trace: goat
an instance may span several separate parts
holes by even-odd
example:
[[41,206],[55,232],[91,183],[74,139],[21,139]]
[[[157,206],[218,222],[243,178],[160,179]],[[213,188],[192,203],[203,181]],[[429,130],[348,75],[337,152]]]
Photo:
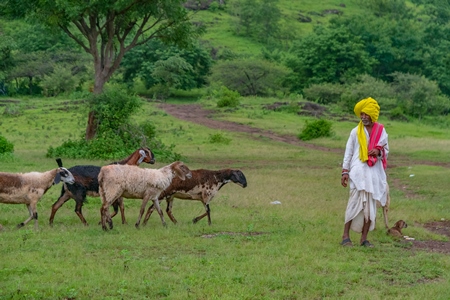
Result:
[[[159,198],[161,200],[166,199],[167,203],[166,213],[175,225],[177,222],[172,213],[172,206],[174,198],[190,200],[198,200],[202,202],[206,211],[205,213],[193,219],[193,223],[196,223],[204,217],[208,215],[208,224],[211,225],[210,208],[209,203],[221,188],[230,181],[244,188],[247,186],[246,176],[239,170],[226,169],[215,171],[201,169],[196,170],[192,170],[192,178],[181,181],[175,178],[167,189],[162,192]],[[153,204],[148,210],[143,223],[146,224],[154,209]]]
[[[67,169],[61,166],[58,168],[44,172],[14,173],[8,173],[0,172],[0,203],[15,204],[25,204],[27,207],[30,215],[28,219],[17,225],[18,228],[25,226],[30,220],[35,219],[35,229],[38,229],[38,224],[37,203],[53,184],[57,184],[61,181],[68,184],[73,184],[75,181],[73,174]],[[57,160],[59,165],[60,161]]]
[[[84,225],[89,225],[88,224],[82,213],[82,207],[86,199],[86,196],[99,197],[98,177],[101,167],[90,165],[82,165],[69,168],[75,178],[75,183],[71,184],[65,184],[62,188],[60,196],[56,202],[52,206],[51,214],[49,220],[51,226],[53,223],[54,217],[58,209],[66,202],[71,199],[74,199],[76,203],[75,212],[78,216]],[[138,165],[143,162],[151,164],[155,163],[154,155],[150,149],[146,147],[138,149],[125,159],[113,163],[111,164],[132,165]],[[120,207],[122,222],[124,225],[126,222],[124,211],[123,199],[119,198],[113,205],[114,211],[113,218],[118,212]]]
[[108,221],[110,229],[114,228],[109,212],[109,206],[117,198],[122,197],[136,199],[142,199],[142,202],[139,217],[135,225],[138,228],[148,200],[152,200],[157,210],[160,215],[163,226],[166,226],[159,204],[159,196],[171,183],[173,179],[177,177],[183,180],[192,176],[188,167],[182,162],[178,161],[158,169],[151,169],[139,168],[135,166],[123,165],[110,165],[102,167],[98,177],[99,185],[99,192],[102,200],[101,217],[102,226],[103,230],[107,230],[106,224]]

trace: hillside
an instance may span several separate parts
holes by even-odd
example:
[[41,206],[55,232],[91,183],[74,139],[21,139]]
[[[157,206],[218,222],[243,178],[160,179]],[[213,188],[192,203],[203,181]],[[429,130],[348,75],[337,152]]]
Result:
[[[278,6],[282,13],[281,26],[292,32],[294,36],[301,36],[311,32],[314,26],[320,24],[325,24],[332,18],[339,15],[353,15],[364,14],[364,8],[362,8],[359,0],[321,1],[315,1],[309,0],[305,1],[293,0],[279,0]],[[202,10],[196,11],[193,20],[206,26],[206,32],[201,38],[208,42],[215,48],[219,50],[228,49],[241,55],[254,55],[259,54],[264,45],[245,37],[236,36],[233,32],[233,28],[239,19],[231,14],[232,8],[231,5],[224,9],[210,10]]]

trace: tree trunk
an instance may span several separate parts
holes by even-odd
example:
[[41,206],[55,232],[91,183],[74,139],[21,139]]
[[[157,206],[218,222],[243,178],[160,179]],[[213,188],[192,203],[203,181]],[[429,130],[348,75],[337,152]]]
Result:
[[[88,120],[86,129],[85,138],[88,141],[93,139],[96,137],[98,128],[98,120],[97,120],[95,111],[90,111],[88,115]],[[107,79],[96,75],[95,77],[95,81],[94,85],[93,92],[96,95],[100,94],[103,90],[103,87]]]

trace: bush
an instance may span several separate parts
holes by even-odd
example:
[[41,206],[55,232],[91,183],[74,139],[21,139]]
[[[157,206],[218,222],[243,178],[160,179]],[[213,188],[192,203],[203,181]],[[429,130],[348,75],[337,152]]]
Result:
[[450,99],[446,96],[442,94],[436,82],[428,79],[423,76],[396,72],[397,73],[392,74],[394,80],[392,84],[397,96],[398,102],[398,106],[402,108],[406,115],[419,118],[420,119],[426,116],[434,116],[446,114],[449,112],[450,106]]
[[306,99],[322,104],[326,104],[335,103],[339,102],[341,96],[345,89],[341,84],[324,83],[322,84],[313,84],[309,87],[303,90],[303,94]]
[[221,133],[217,133],[215,134],[210,134],[208,138],[208,142],[211,143],[215,143],[228,145],[231,141],[231,139],[226,137]]
[[109,90],[100,95],[94,95],[91,100],[91,109],[95,110],[99,124],[96,138],[86,142],[83,135],[79,140],[67,140],[62,145],[55,148],[51,147],[47,150],[47,157],[62,157],[75,158],[98,159],[106,159],[111,160],[125,157],[138,148],[142,146],[148,146],[158,157],[163,162],[166,158],[168,161],[179,160],[181,156],[173,151],[174,146],[166,146],[155,138],[156,128],[151,122],[146,122],[141,125],[134,125],[130,123],[131,115],[140,107],[141,103],[139,98],[135,96],[131,96],[120,90],[115,90]]
[[14,145],[10,142],[4,137],[0,135],[0,154],[14,153]]
[[71,69],[60,66],[55,66],[53,72],[47,75],[43,76],[41,83],[43,90],[43,94],[48,97],[54,96],[58,96],[59,94],[66,93],[70,93],[74,91],[76,87],[79,83],[79,79],[73,75]]
[[382,80],[377,79],[368,75],[359,75],[355,81],[349,84],[345,85],[345,90],[342,94],[339,103],[345,111],[353,113],[354,106],[359,101],[368,97],[371,97],[377,100],[382,110],[388,111],[397,107],[395,92],[390,84]]
[[237,107],[240,103],[240,99],[239,101],[240,96],[239,93],[234,91],[230,90],[224,86],[222,86],[218,91],[214,91],[213,93],[215,98],[219,99],[217,102],[217,106],[221,108],[222,107]]
[[325,120],[322,119],[311,122],[306,121],[306,126],[298,136],[299,139],[304,141],[311,140],[317,138],[324,137],[328,137],[332,135],[332,131],[331,130],[332,126],[332,122]]

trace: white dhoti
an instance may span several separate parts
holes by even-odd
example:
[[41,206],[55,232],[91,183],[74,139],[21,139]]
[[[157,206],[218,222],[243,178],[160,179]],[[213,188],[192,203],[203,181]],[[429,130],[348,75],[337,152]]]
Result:
[[363,190],[359,191],[356,189],[350,189],[350,195],[345,215],[345,224],[352,220],[351,229],[356,232],[361,233],[364,223],[369,220],[371,221],[369,231],[374,230],[375,226],[377,209],[376,200],[373,199],[372,194],[367,192]]

